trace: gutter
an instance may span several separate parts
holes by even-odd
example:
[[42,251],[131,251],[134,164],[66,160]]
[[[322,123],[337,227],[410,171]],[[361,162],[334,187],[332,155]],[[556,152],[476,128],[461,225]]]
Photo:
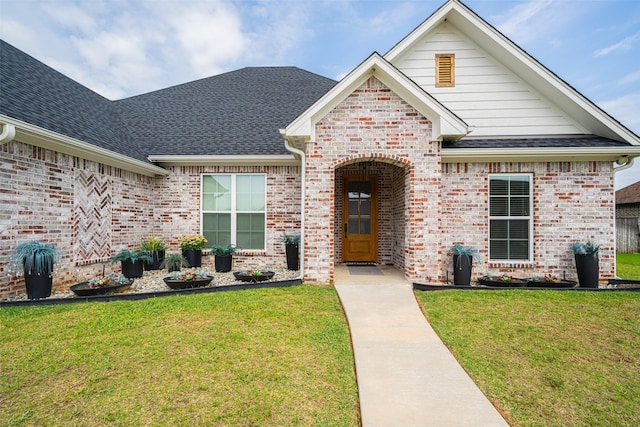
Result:
[[128,171],[152,177],[169,175],[169,171],[160,167],[80,140],[28,123],[0,114],[0,122],[3,126],[2,141],[7,142],[14,140],[65,154],[119,168]]
[[442,163],[451,163],[466,162],[470,163],[506,161],[512,162],[561,161],[610,161],[614,162],[622,159],[640,156],[640,146],[630,146],[626,147],[588,147],[578,148],[574,147],[552,148],[442,148]]
[[299,262],[300,274],[299,279],[304,281],[305,269],[305,212],[306,190],[306,155],[304,151],[294,147],[289,144],[289,141],[286,136],[286,132],[283,128],[279,130],[284,139],[285,147],[289,152],[300,156],[301,166],[301,218],[300,241],[300,258]]
[[298,160],[292,155],[149,155],[147,158],[150,162],[169,166],[214,166],[231,166],[235,165],[252,166],[260,166],[299,165]]

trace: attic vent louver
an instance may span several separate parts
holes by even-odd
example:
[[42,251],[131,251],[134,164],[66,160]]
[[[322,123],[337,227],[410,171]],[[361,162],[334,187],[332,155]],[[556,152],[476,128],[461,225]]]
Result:
[[436,54],[436,78],[435,87],[455,87],[455,74],[454,70],[455,64],[455,54],[451,53],[446,54]]

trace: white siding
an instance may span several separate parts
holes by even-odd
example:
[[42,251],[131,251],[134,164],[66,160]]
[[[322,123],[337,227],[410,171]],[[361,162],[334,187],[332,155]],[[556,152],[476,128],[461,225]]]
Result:
[[[411,49],[394,61],[394,65],[449,109],[475,129],[468,135],[473,137],[490,136],[513,136],[575,134],[589,133],[547,99],[543,97],[519,77],[451,25],[445,22],[430,32]],[[435,57],[436,53],[455,53],[455,87],[435,87]]]

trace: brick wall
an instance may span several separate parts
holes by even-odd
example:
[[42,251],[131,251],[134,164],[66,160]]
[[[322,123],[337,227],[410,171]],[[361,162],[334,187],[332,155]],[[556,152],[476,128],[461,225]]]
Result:
[[[544,163],[505,163],[447,164],[443,166],[442,186],[442,223],[445,275],[452,281],[452,259],[446,252],[454,243],[474,247],[480,254],[482,260],[474,260],[473,278],[486,274],[509,274],[522,277],[549,274],[576,280],[575,266],[571,246],[572,242],[592,240],[602,245],[600,252],[600,278],[613,278],[615,264],[614,243],[613,189],[614,184],[612,166],[609,162],[548,162]],[[532,173],[534,188],[534,234],[533,261],[529,263],[499,263],[489,262],[488,249],[488,177],[489,173]]]
[[[2,178],[0,193],[0,298],[18,295],[25,293],[24,280],[11,272],[10,253],[17,244],[29,240],[37,240],[55,244],[62,254],[62,260],[55,266],[54,288],[66,287],[90,270],[103,269],[96,264],[106,260],[118,249],[136,246],[142,238],[152,231],[152,223],[149,219],[153,211],[147,208],[153,204],[153,179],[119,169],[14,141],[0,146],[0,174]],[[106,266],[108,272],[112,266]]]
[[301,183],[299,166],[171,166],[166,168],[170,172],[169,176],[156,178],[156,193],[163,196],[156,199],[155,214],[157,225],[154,232],[165,239],[170,245],[170,251],[179,251],[178,240],[183,235],[201,233],[200,216],[200,193],[201,175],[208,173],[265,173],[267,178],[267,213],[266,222],[267,226],[266,247],[265,251],[239,251],[233,261],[239,265],[245,265],[272,263],[286,264],[284,246],[281,240],[284,233],[291,234],[300,233],[300,209]]
[[307,183],[306,224],[307,236],[305,249],[306,279],[313,281],[332,281],[335,261],[340,259],[339,206],[341,175],[362,167],[362,162],[366,162],[382,176],[380,188],[380,222],[391,227],[380,227],[380,261],[404,265],[407,277],[416,280],[428,277],[439,280],[441,257],[430,249],[439,246],[440,237],[436,226],[438,219],[440,175],[440,144],[431,140],[431,123],[413,108],[375,78],[371,78],[316,124],[316,141],[307,144]]
[[[300,168],[296,166],[260,167],[170,167],[170,176],[153,178],[14,141],[0,146],[0,175],[2,182],[0,189],[0,298],[25,294],[24,280],[10,271],[10,254],[16,244],[28,240],[38,240],[54,244],[62,253],[62,261],[55,266],[54,288],[63,288],[92,276],[120,268],[107,262],[112,255],[121,249],[137,247],[142,239],[152,233],[165,239],[170,245],[170,251],[179,251],[177,241],[182,235],[200,233],[200,177],[202,173],[267,173],[267,246],[265,251],[241,252],[235,257],[236,266],[259,266],[286,263],[281,237],[283,233],[295,233],[300,231]],[[205,257],[205,263],[214,262]]]

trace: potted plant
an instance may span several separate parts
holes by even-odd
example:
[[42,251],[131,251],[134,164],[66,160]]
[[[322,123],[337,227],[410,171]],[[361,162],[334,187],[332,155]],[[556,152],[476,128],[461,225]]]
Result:
[[132,250],[124,249],[111,258],[112,263],[120,262],[123,275],[128,278],[137,278],[142,277],[144,270],[144,262],[151,262],[152,258],[144,251],[139,250]]
[[232,245],[212,245],[212,252],[215,256],[215,268],[216,272],[227,272],[231,271],[232,267],[233,254],[234,255],[238,249]]
[[52,288],[52,278],[54,263],[60,259],[61,255],[54,244],[44,243],[37,241],[29,241],[17,245],[14,250],[12,258],[15,266],[17,270],[22,269],[24,273],[27,295],[29,299],[37,299],[50,297]]
[[121,291],[130,286],[134,280],[121,274],[112,273],[112,274],[98,278],[94,278],[84,282],[79,283],[70,287],[70,290],[79,296],[87,296],[98,295],[120,291]]
[[299,252],[300,234],[292,234],[294,235],[283,234],[282,239],[285,245],[285,249],[287,265],[288,270],[299,270]]
[[166,268],[170,272],[179,272],[182,267],[189,267],[189,264],[185,257],[180,253],[173,253],[168,255],[164,259],[162,265],[161,263],[161,268]]
[[182,274],[179,272],[175,272],[170,276],[163,278],[163,281],[172,289],[184,289],[200,287],[208,285],[212,280],[214,278],[201,271],[189,272]]
[[150,237],[141,241],[140,249],[147,252],[148,255],[152,258],[152,262],[145,262],[144,265],[145,270],[158,270],[163,262],[168,245],[164,242],[162,238],[156,238],[152,233]]
[[197,234],[195,235],[186,235],[178,240],[182,254],[187,261],[190,267],[200,267],[202,264],[202,252],[208,240],[202,235]]
[[576,242],[572,244],[578,278],[579,286],[586,288],[598,288],[599,274],[599,260],[598,256],[600,246],[591,241],[585,242]]
[[473,257],[476,253],[475,249],[468,247],[464,247],[460,245],[454,245],[451,249],[450,253],[453,254],[454,285],[470,286]]

